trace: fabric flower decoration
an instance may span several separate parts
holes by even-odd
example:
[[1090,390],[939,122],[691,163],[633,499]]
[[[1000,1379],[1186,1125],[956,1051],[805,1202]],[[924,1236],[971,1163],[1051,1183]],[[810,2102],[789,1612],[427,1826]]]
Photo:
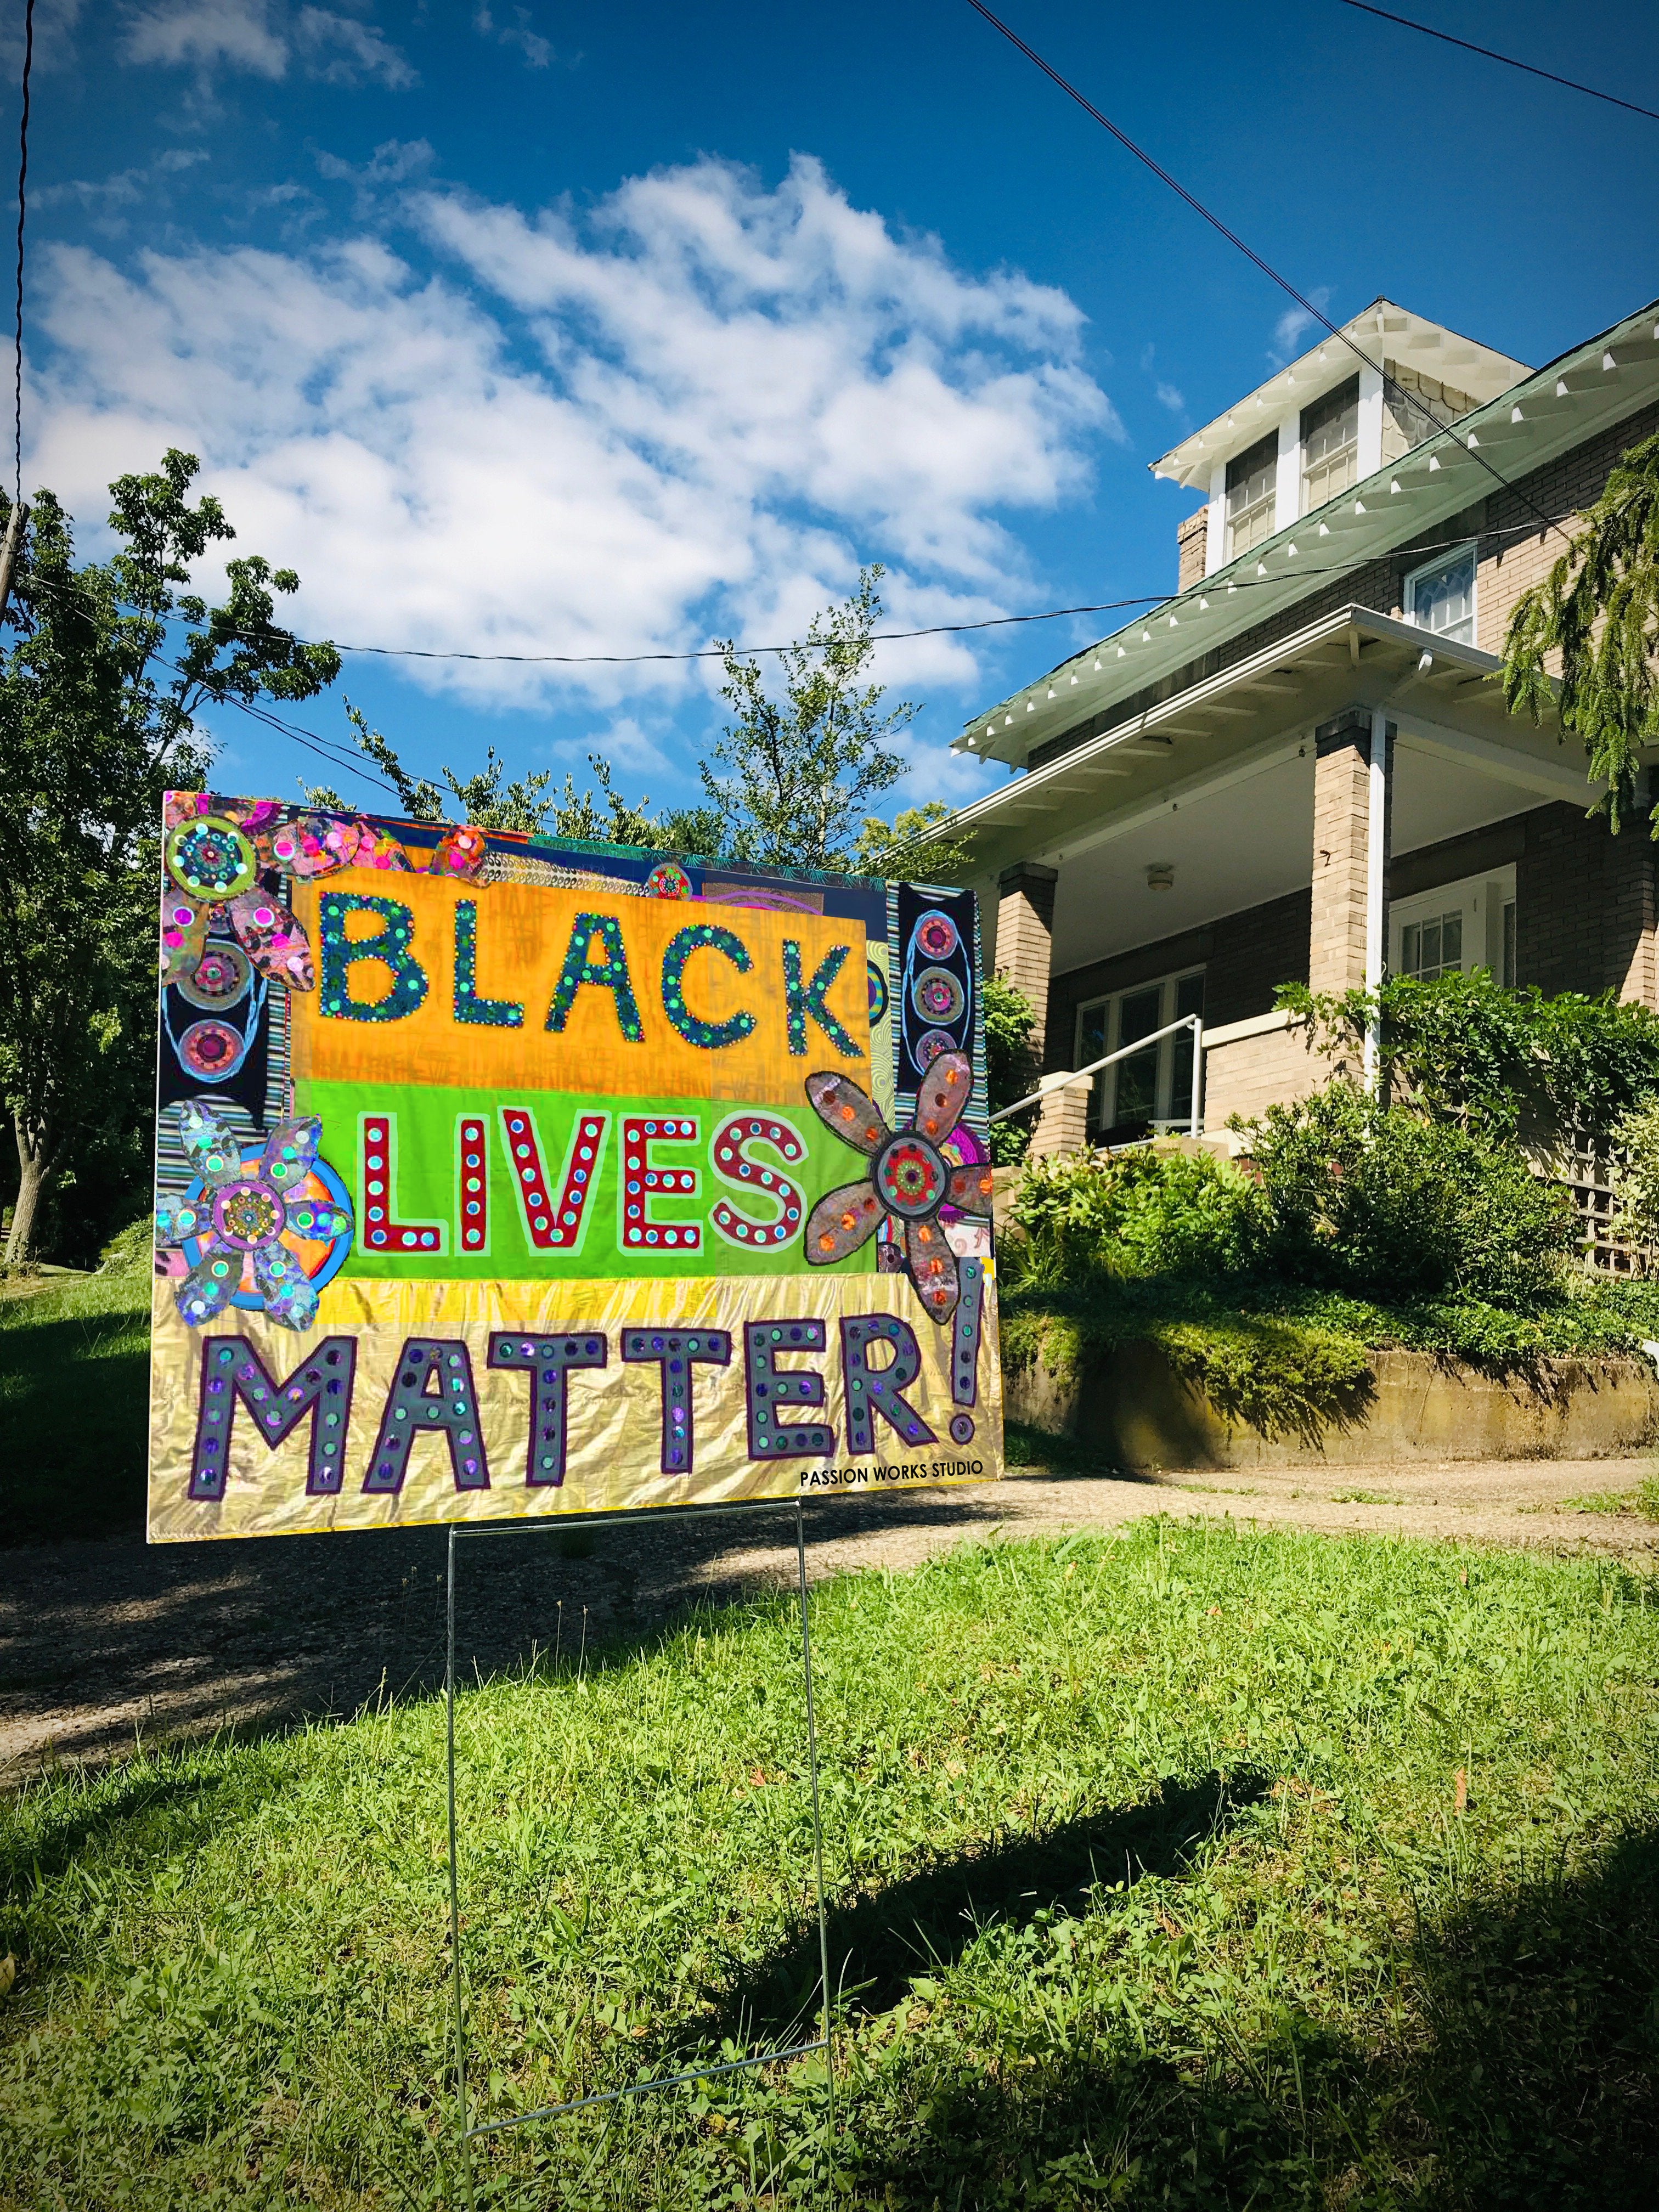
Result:
[[982,1217],[992,1213],[993,1182],[990,1165],[958,1166],[940,1150],[965,1109],[972,1085],[972,1061],[961,1052],[946,1052],[936,1057],[921,1082],[914,1121],[896,1133],[889,1130],[879,1110],[860,1086],[837,1073],[817,1073],[806,1079],[807,1098],[830,1130],[871,1161],[866,1177],[830,1192],[816,1205],[805,1228],[805,1253],[809,1265],[831,1266],[861,1247],[888,1216],[902,1226],[907,1270],[932,1319],[941,1326],[953,1316],[960,1294],[958,1267],[939,1217],[942,1206]]
[[349,1206],[307,1195],[303,1188],[314,1174],[322,1123],[315,1116],[282,1122],[262,1148],[244,1147],[221,1114],[194,1100],[180,1108],[180,1136],[197,1179],[184,1195],[165,1194],[156,1208],[156,1242],[163,1249],[196,1241],[201,1255],[174,1290],[178,1310],[188,1327],[199,1327],[226,1309],[240,1291],[258,1296],[268,1317],[290,1330],[306,1329],[316,1317],[319,1292],[305,1271],[301,1244],[331,1243],[353,1231]]

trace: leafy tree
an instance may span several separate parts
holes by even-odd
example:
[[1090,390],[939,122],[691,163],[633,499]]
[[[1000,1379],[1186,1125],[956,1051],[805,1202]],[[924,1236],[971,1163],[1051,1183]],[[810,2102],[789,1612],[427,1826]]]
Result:
[[336,678],[339,658],[330,644],[304,644],[272,622],[276,595],[294,592],[299,578],[252,555],[226,562],[227,594],[216,605],[190,586],[190,572],[213,544],[235,536],[217,501],[187,497],[199,465],[195,457],[170,449],[157,473],[124,476],[111,486],[118,550],[107,562],[76,565],[70,520],[49,490],[35,496],[6,618],[15,639],[0,660],[0,1082],[15,1133],[19,1181],[7,1261],[22,1263],[36,1255],[45,1201],[81,1150],[146,1128],[153,1095],[160,817],[163,790],[201,781],[209,762],[195,719],[205,706],[267,697],[291,702],[312,696]]
[[[854,870],[874,854],[866,802],[897,782],[906,764],[887,743],[913,720],[918,708],[908,702],[883,712],[884,686],[861,681],[874,655],[873,630],[883,610],[879,586],[884,570],[878,564],[861,569],[856,590],[846,601],[813,617],[805,642],[783,651],[783,697],[769,696],[758,661],[725,644],[723,696],[736,713],[701,770],[710,802],[722,811],[727,850],[755,865],[825,870]],[[927,809],[925,828],[945,811]]]
[[[701,806],[671,811],[658,819],[648,814],[648,797],[631,805],[612,788],[610,764],[598,754],[588,757],[599,786],[597,800],[592,788],[578,793],[568,773],[562,793],[554,788],[551,771],[539,771],[505,782],[505,765],[488,745],[483,771],[464,778],[447,765],[441,769],[441,785],[409,773],[389,739],[370,727],[361,710],[343,702],[356,745],[392,789],[405,817],[420,822],[460,821],[484,829],[586,842],[605,842],[666,851],[713,854],[722,827],[716,811]],[[319,785],[307,787],[310,804],[337,811],[352,811],[335,788]]]
[[924,882],[952,877],[971,855],[969,841],[940,833],[955,811],[942,801],[931,799],[920,807],[900,811],[890,825],[874,817],[866,818],[855,840],[850,866],[854,873]]
[[[1562,727],[1580,736],[1589,757],[1589,775],[1608,784],[1603,805],[1614,832],[1634,801],[1642,747],[1659,740],[1659,433],[1631,447],[1614,469],[1580,530],[1543,583],[1521,596],[1511,613],[1504,646],[1502,682],[1510,710],[1528,712],[1536,724],[1545,706],[1559,703]],[[1559,656],[1559,694],[1551,684],[1547,662],[1552,653]],[[1655,805],[1652,834],[1659,839],[1659,805]]]

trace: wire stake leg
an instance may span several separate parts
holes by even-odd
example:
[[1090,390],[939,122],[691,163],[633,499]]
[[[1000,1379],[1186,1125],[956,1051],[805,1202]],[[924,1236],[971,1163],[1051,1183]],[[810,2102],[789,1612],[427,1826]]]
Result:
[[822,1831],[810,1636],[810,1616],[803,1509],[799,1498],[795,1504],[799,1583],[814,1847],[814,1869],[821,1962],[822,2034],[824,2055],[826,2089],[826,2162],[833,2171],[835,2118],[831,2026],[831,1998],[823,1868]]
[[459,2148],[461,2155],[463,2184],[468,2208],[474,2206],[466,2077],[466,2049],[459,1909],[455,1747],[455,1678],[456,1527],[452,1523],[447,1533],[447,1613],[445,1686],[449,1911]]

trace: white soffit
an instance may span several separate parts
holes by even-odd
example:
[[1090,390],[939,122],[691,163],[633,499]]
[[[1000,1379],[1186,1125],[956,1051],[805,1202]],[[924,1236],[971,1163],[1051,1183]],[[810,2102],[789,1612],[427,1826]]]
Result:
[[1034,747],[1070,733],[1267,620],[1501,489],[1469,447],[1471,438],[1505,482],[1514,484],[1609,425],[1659,399],[1659,303],[1656,301],[1579,346],[1238,559],[1073,656],[1033,684],[974,717],[954,742],[953,750],[1024,766]]
[[[1151,465],[1154,475],[1209,494],[1213,463],[1243,450],[1292,410],[1301,408],[1345,381],[1364,364],[1338,337],[1327,337],[1218,417]],[[1454,387],[1478,403],[1493,400],[1529,374],[1528,366],[1380,298],[1341,327],[1361,351],[1379,365],[1387,359]]]

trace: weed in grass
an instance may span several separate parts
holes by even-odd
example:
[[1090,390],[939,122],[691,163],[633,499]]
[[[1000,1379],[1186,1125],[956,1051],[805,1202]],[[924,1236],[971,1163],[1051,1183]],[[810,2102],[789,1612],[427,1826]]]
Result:
[[1395,1506],[1405,1505],[1408,1501],[1402,1494],[1389,1493],[1362,1489],[1351,1489],[1332,1494],[1329,1502],[1334,1504],[1357,1504]]
[[1606,1515],[1659,1522],[1659,1477],[1647,1477],[1633,1489],[1588,1493],[1527,1508],[1528,1511]]
[[[836,2185],[826,2178],[822,2068],[815,2058],[489,2139],[474,2147],[479,2203],[498,2212],[840,2204],[887,2212],[1038,2207],[1647,2207],[1659,2174],[1659,1607],[1648,1584],[1607,1564],[1149,1520],[1113,1535],[974,1545],[915,1572],[842,1577],[812,1601],[837,2018]],[[0,2017],[0,2201],[79,2212],[193,2203],[374,2208],[462,2201],[452,2127],[441,1705],[415,1701],[309,1733],[150,1754],[103,1777],[69,1774],[29,1789],[6,1810],[3,1955],[20,1962]],[[468,1690],[458,1701],[462,1935],[477,2116],[486,2119],[704,2058],[811,2009],[817,1965],[797,1620],[787,1602],[702,1612],[661,1637],[597,1650]]]

